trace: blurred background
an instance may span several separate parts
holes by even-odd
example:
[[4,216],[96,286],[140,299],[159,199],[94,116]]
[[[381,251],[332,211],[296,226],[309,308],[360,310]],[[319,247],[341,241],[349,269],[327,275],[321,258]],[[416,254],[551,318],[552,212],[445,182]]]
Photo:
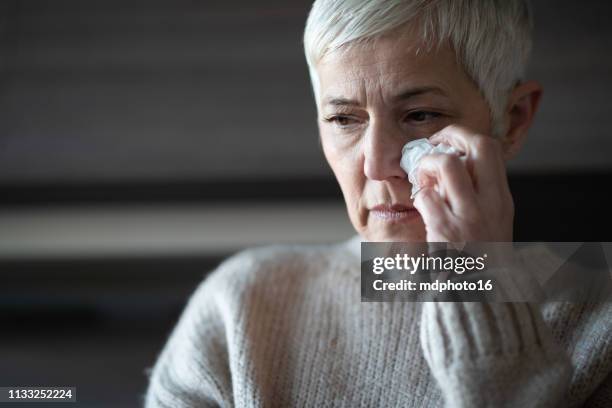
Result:
[[[0,386],[76,386],[79,407],[139,407],[147,384],[146,369],[151,366],[192,290],[223,258],[243,248],[272,242],[323,243],[346,239],[353,234],[338,187],[323,158],[317,139],[314,106],[300,39],[310,2],[306,1],[83,0],[5,0],[0,3],[0,324]],[[612,139],[609,135],[612,56],[611,2],[537,1],[534,7],[536,22],[535,44],[529,76],[545,85],[542,106],[523,152],[508,168],[516,206],[516,241],[610,241],[610,213],[607,194],[612,173]]]

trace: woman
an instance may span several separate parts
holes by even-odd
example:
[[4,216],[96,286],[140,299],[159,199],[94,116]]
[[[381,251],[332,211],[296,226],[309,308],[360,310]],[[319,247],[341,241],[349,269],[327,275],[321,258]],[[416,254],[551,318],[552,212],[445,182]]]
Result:
[[[307,22],[304,41],[319,117],[319,130],[324,153],[342,189],[350,219],[359,235],[334,247],[281,246],[245,251],[224,262],[196,291],[153,369],[146,399],[147,407],[268,406],[453,406],[612,406],[612,354],[610,308],[605,305],[498,303],[360,303],[360,241],[512,241],[513,205],[503,164],[520,149],[534,116],[542,93],[539,84],[522,79],[530,46],[530,22],[527,4],[520,0],[488,1],[464,0],[421,1],[417,0],[316,0]],[[426,185],[412,201],[410,184],[399,163],[403,144],[425,136],[434,144],[449,144],[465,155],[465,164],[454,155],[427,154],[419,164],[419,177]]]

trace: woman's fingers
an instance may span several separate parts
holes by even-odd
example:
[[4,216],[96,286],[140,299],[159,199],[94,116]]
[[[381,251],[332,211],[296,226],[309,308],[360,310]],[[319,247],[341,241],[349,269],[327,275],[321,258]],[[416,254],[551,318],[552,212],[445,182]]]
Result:
[[447,222],[449,215],[448,208],[446,203],[435,190],[433,187],[425,187],[420,190],[414,200],[414,205],[424,219],[424,221],[436,219],[442,219]]
[[448,230],[453,228],[453,217],[448,208],[447,204],[443,198],[437,193],[433,187],[425,187],[415,196],[414,205],[421,215],[427,231],[427,241],[432,242],[445,242],[453,239]]
[[[478,203],[471,178],[464,164],[456,155],[448,154],[430,154],[423,157],[419,162],[417,178],[424,186],[435,184],[438,186],[438,193],[441,199],[447,202],[451,213],[461,219],[472,219],[478,215]],[[420,195],[420,191],[416,196]]]
[[434,144],[444,143],[465,154],[465,160],[453,154],[432,154],[424,156],[419,162],[417,179],[424,188],[416,195],[414,204],[421,214],[426,227],[428,241],[447,241],[484,240],[499,235],[499,224],[511,225],[513,214],[513,205],[505,170],[501,144],[493,138],[476,134],[453,124],[428,139]]
[[505,177],[505,169],[502,152],[501,143],[492,137],[475,134],[464,128],[456,125],[450,125],[429,138],[432,143],[445,143],[464,153],[474,173],[477,193],[489,194],[491,190],[498,191],[504,187],[502,182],[506,182]]

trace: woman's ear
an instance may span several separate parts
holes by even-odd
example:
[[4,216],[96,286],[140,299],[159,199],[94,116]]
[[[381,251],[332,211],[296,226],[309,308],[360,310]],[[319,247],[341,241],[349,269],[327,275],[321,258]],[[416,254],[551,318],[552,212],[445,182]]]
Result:
[[532,81],[520,83],[513,89],[509,96],[506,114],[506,120],[508,124],[506,133],[502,139],[502,143],[504,155],[504,159],[508,160],[516,155],[521,148],[527,135],[528,130],[532,123],[542,95],[542,88],[539,83]]

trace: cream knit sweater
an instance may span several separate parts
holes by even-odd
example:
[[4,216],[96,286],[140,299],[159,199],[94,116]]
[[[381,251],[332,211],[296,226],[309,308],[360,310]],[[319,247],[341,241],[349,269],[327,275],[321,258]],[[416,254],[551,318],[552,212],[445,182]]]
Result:
[[561,303],[539,305],[518,303],[361,303],[360,298],[360,238],[333,246],[277,246],[244,251],[227,260],[196,289],[153,369],[145,401],[146,407],[435,407],[552,407],[569,406],[612,407],[612,303],[593,305]]

